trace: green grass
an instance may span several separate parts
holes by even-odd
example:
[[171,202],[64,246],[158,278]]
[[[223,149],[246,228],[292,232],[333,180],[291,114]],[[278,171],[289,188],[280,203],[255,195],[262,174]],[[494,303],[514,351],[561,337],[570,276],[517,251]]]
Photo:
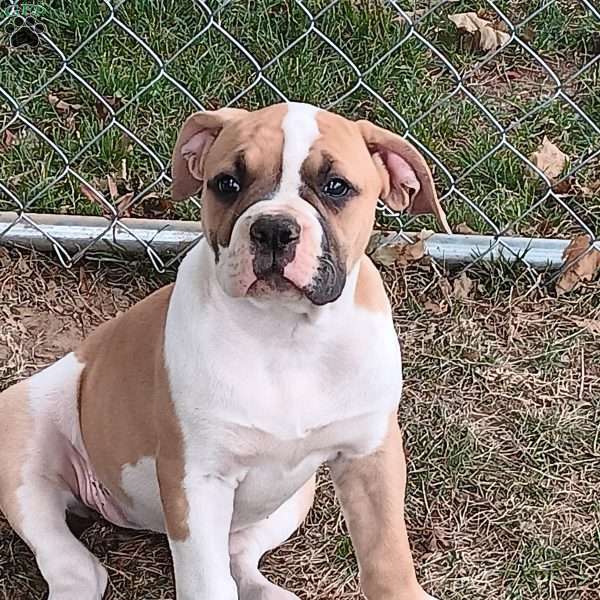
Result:
[[[90,0],[51,0],[40,17],[51,39],[64,55],[75,75],[64,71],[61,54],[46,43],[34,50],[10,49],[7,33],[0,33],[0,86],[22,106],[21,113],[60,148],[74,169],[110,201],[105,176],[113,175],[123,191],[150,191],[159,198],[135,206],[134,215],[190,218],[198,214],[192,204],[167,207],[168,185],[163,178],[180,123],[196,107],[190,96],[209,110],[234,101],[244,89],[250,90],[234,103],[250,109],[281,100],[265,78],[288,98],[328,106],[352,118],[367,118],[404,134],[407,130],[439,160],[444,169],[430,160],[452,225],[465,222],[477,232],[491,232],[493,227],[453,190],[458,190],[479,206],[496,226],[516,234],[569,236],[580,228],[575,219],[551,199],[529,213],[529,208],[547,192],[544,184],[514,153],[505,148],[491,152],[503,138],[497,127],[458,85],[457,78],[444,61],[419,38],[427,39],[463,79],[465,86],[508,132],[506,140],[528,157],[546,135],[570,156],[573,168],[600,147],[600,136],[568,103],[559,98],[551,100],[556,89],[544,66],[514,42],[478,69],[484,58],[447,18],[449,14],[480,9],[493,19],[488,3],[478,0],[443,3],[418,22],[416,36],[389,1],[342,0],[321,14],[314,26],[327,37],[305,33],[312,23],[306,10],[315,16],[330,3],[321,0],[305,2],[306,12],[297,2],[276,0],[232,1],[212,16],[194,0],[129,0],[117,5],[116,18],[148,44],[149,52],[113,21],[105,4]],[[32,211],[98,215],[107,210],[83,196],[78,179],[64,174],[65,160],[37,135],[17,121],[9,129],[19,137],[9,148],[0,148],[0,181]],[[517,27],[516,31],[563,82],[569,79],[598,53],[600,22],[577,0],[556,0],[522,26],[517,25],[546,2],[497,2]],[[600,233],[600,198],[584,190],[600,179],[599,158],[580,167],[562,197],[594,232]],[[599,61],[564,86],[565,90],[593,122],[600,125],[600,65]],[[154,157],[117,127],[104,132],[108,123],[98,111],[96,98],[76,78],[81,77],[100,95],[111,100],[118,97],[119,122],[156,153]],[[72,114],[57,112],[48,101],[49,92],[82,107]],[[10,105],[0,92],[0,128],[14,116]],[[338,46],[357,67],[370,90],[356,86],[359,76],[333,46]],[[428,2],[399,2],[408,13],[430,6]],[[14,208],[12,201],[0,191],[0,211]],[[409,228],[434,227],[427,218],[409,224]],[[262,80],[245,52],[251,54],[262,69]],[[164,73],[189,90],[185,95]],[[207,3],[214,11],[221,3]],[[271,60],[292,45],[277,61]],[[6,17],[3,28],[14,21]]]

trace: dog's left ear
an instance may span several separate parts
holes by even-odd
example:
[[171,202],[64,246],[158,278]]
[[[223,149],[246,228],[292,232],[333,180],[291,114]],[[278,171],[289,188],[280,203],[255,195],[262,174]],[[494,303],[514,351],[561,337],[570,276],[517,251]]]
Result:
[[210,147],[227,122],[244,115],[248,112],[242,109],[226,108],[214,111],[197,112],[188,117],[181,129],[173,152],[172,163],[172,198],[176,201],[185,199],[201,190],[203,183],[203,170],[205,157]]
[[424,158],[414,146],[398,135],[364,120],[357,121],[357,123],[382,180],[381,199],[393,209],[400,212],[405,211],[415,215],[429,213],[435,215],[438,222],[446,233],[452,233],[438,198],[431,172]]

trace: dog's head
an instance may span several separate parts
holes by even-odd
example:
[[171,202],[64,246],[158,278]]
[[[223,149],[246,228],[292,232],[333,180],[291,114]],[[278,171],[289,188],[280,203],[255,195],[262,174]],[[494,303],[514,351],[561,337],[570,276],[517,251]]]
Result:
[[377,199],[381,198],[393,209],[414,214],[433,213],[447,231],[448,227],[436,194],[430,170],[420,153],[400,136],[365,121],[354,122],[332,113],[304,104],[291,103],[271,106],[254,112],[232,109],[192,114],[185,122],[176,143],[173,159],[173,196],[176,201],[202,191],[202,217],[204,233],[213,251],[219,284],[230,296],[306,298],[317,306],[337,300],[344,288],[346,277],[365,251],[374,221]]

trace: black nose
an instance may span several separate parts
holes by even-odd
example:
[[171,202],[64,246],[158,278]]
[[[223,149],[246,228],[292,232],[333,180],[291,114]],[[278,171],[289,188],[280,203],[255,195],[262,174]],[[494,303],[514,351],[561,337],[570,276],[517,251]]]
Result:
[[300,236],[300,226],[295,219],[280,215],[265,215],[257,218],[251,226],[249,232],[250,239],[254,247],[253,251],[254,255],[253,265],[255,273],[258,278],[267,277],[274,274],[282,274],[285,266],[294,260],[296,249]]
[[277,253],[282,252],[296,245],[300,236],[300,227],[296,220],[290,217],[265,215],[257,218],[251,226],[249,232],[250,238],[256,245],[259,250]]

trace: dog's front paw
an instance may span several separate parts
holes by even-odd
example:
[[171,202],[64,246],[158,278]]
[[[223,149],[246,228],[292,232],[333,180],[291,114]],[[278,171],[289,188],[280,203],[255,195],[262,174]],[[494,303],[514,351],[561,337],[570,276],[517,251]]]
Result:
[[196,600],[200,599],[223,600],[239,600],[242,598],[238,593],[238,589],[233,580],[229,581],[217,582],[210,582],[210,586],[204,582],[202,586],[196,586],[178,590],[177,600]]
[[299,600],[298,596],[275,585],[268,583],[270,584],[258,585],[254,585],[246,586],[240,590],[240,600]]

